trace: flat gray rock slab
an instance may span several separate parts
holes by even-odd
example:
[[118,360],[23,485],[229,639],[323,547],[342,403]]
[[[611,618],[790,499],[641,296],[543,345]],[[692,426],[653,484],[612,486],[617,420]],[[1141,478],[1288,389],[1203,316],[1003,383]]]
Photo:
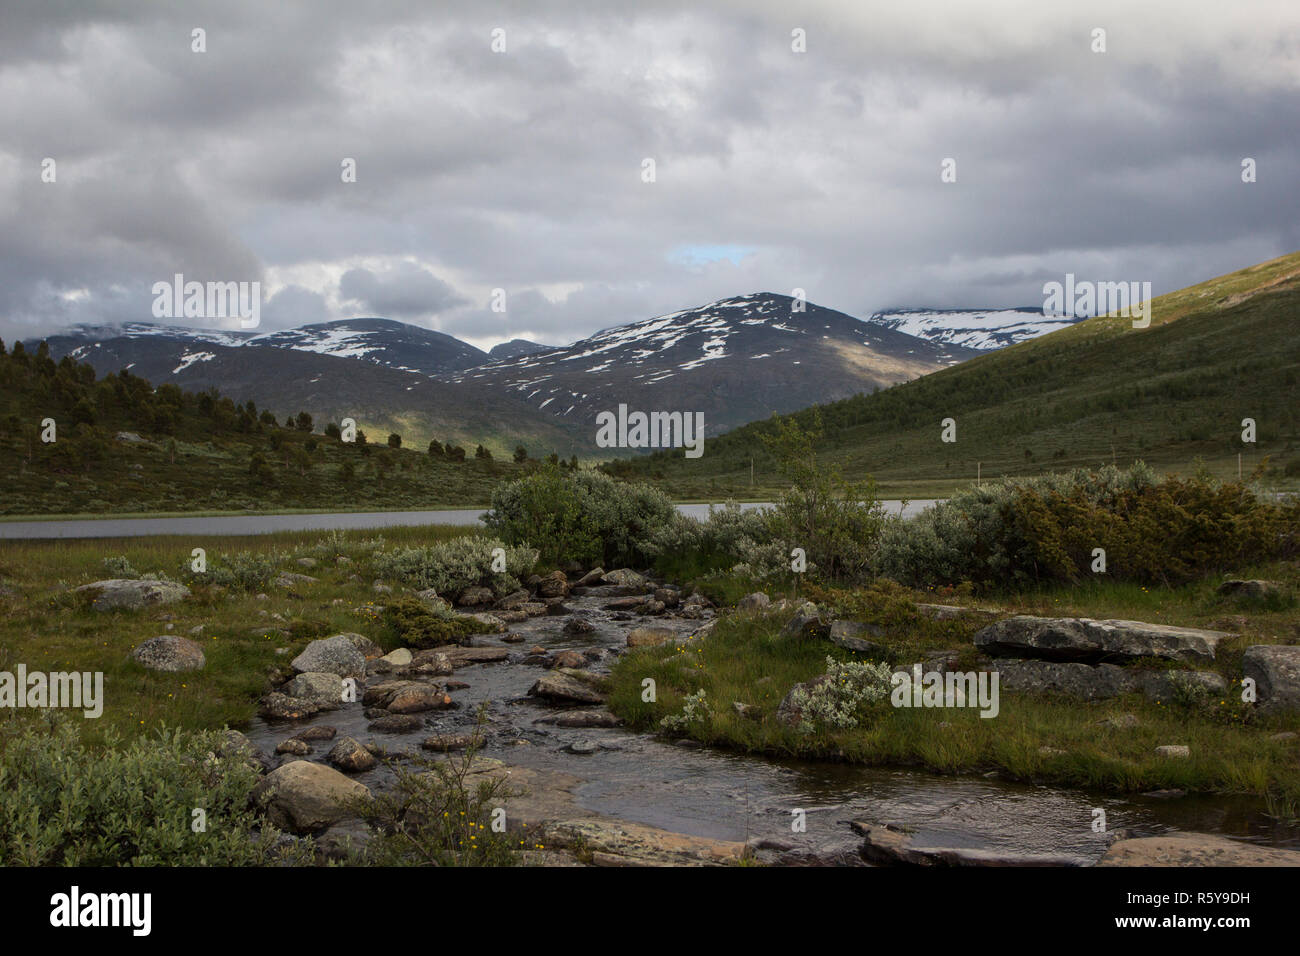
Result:
[[1007,656],[1056,661],[1099,662],[1151,657],[1185,662],[1208,663],[1214,660],[1219,643],[1233,635],[1226,632],[1122,620],[1098,620],[1083,618],[1048,618],[1020,615],[1001,620],[982,629],[974,637],[975,646],[993,656]]
[[1187,688],[1199,687],[1209,694],[1220,694],[1226,691],[1226,682],[1220,674],[1210,671],[1176,670],[1150,670],[1120,667],[1112,664],[1093,665],[1081,663],[1026,660],[1003,660],[994,668],[999,674],[1000,690],[1034,694],[1055,694],[1083,700],[1109,699],[1132,693],[1141,693],[1154,700],[1165,702],[1173,700]]

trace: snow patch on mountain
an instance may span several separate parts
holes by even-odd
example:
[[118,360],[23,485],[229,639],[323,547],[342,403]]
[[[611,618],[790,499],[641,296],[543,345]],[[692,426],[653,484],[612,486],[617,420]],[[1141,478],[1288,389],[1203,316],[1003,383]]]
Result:
[[926,309],[888,310],[874,313],[867,321],[901,332],[931,341],[985,351],[1004,347],[1064,328],[1080,319],[1064,316],[1045,316],[1041,309],[1031,308],[981,310],[942,310]]

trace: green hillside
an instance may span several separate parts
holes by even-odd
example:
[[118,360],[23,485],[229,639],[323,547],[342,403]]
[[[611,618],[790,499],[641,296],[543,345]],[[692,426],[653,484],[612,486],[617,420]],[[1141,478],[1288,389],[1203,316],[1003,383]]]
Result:
[[[938,493],[982,476],[1025,475],[1071,467],[1141,459],[1162,470],[1189,472],[1203,464],[1218,475],[1236,475],[1239,452],[1246,474],[1268,458],[1268,483],[1295,487],[1300,470],[1300,255],[1295,253],[1153,299],[1150,327],[1134,330],[1131,319],[1108,316],[1090,319],[1058,332],[1003,349],[889,389],[805,410],[792,416],[807,427],[819,414],[824,428],[818,459],[835,462],[853,477],[872,473],[886,493],[922,496]],[[703,457],[687,461],[678,450],[606,464],[612,475],[654,481],[678,498],[764,497],[781,486],[761,438],[773,427],[765,420],[707,440]],[[1257,443],[1242,444],[1242,419],[1257,422]],[[941,442],[941,421],[956,419],[956,443]]]
[[[240,405],[214,391],[191,393],[169,383],[154,389],[148,381],[125,370],[97,379],[93,368],[66,358],[54,363],[44,345],[30,352],[17,342],[10,352],[0,345],[0,515],[25,515],[313,509],[379,509],[485,505],[496,482],[526,470],[530,465],[477,456],[475,445],[445,449],[389,447],[387,434],[371,434],[367,443],[347,443],[324,433],[326,423],[312,423],[306,415],[287,423],[249,402]],[[45,419],[54,420],[54,442],[42,441]]]

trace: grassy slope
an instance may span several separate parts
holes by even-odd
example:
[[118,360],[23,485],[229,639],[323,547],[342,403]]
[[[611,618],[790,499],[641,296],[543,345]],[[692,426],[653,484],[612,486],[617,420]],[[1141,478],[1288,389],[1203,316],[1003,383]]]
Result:
[[[163,425],[155,416],[159,402],[123,400],[108,379],[59,389],[52,375],[40,372],[34,358],[24,365],[7,355],[0,357],[0,505],[1,515],[217,513],[304,509],[357,510],[485,506],[496,483],[519,475],[525,468],[505,459],[477,460],[470,444],[465,462],[433,459],[420,447],[388,448],[385,434],[370,434],[370,445],[345,444],[321,435],[256,422],[250,431],[228,423],[223,426],[201,408],[195,395],[185,394],[172,419]],[[38,439],[39,423],[48,416],[58,422],[57,441],[47,445]],[[83,396],[93,409],[93,427],[76,426],[75,408]],[[250,475],[250,461],[259,452],[270,464],[267,476]],[[123,431],[142,435],[144,442],[122,442],[113,437]],[[314,442],[306,463],[296,462],[294,455]],[[350,461],[354,476],[347,480],[340,469]],[[133,379],[145,395],[152,395],[143,379]]]
[[[1280,465],[1300,458],[1300,412],[1294,401],[1300,389],[1300,340],[1293,334],[1300,317],[1300,252],[1153,299],[1151,327],[1134,330],[1130,318],[1100,317],[877,393],[819,407],[826,431],[819,453],[853,475],[873,474],[886,492],[924,497],[972,480],[978,467],[985,478],[1143,459],[1160,469],[1187,472],[1198,457],[1220,475],[1235,474],[1239,450],[1247,472],[1267,455],[1280,484]],[[707,441],[704,457],[694,460],[662,454],[611,464],[614,474],[655,481],[676,497],[717,497],[726,493],[760,499],[781,486],[760,439],[771,427],[762,421]],[[1240,422],[1247,416],[1258,422],[1258,443],[1242,446]],[[941,420],[952,416],[957,422],[957,443],[940,442]],[[793,416],[808,422],[812,409]],[[750,485],[750,458],[754,461],[755,481]]]

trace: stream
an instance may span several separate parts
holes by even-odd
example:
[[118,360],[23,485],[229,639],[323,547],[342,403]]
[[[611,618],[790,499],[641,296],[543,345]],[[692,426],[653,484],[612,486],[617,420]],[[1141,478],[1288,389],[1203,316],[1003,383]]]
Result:
[[[506,634],[482,635],[473,644],[510,649],[508,661],[458,666],[451,679],[470,686],[450,692],[458,707],[424,714],[424,728],[408,734],[373,733],[358,702],[293,723],[254,720],[246,734],[264,753],[273,754],[278,743],[311,725],[328,725],[364,744],[374,742],[391,751],[415,751],[428,735],[471,733],[479,704],[490,702],[484,754],[511,765],[569,774],[584,781],[572,793],[583,810],[693,836],[732,841],[766,839],[814,863],[855,862],[862,839],[848,825],[854,819],[912,827],[915,845],[982,850],[1019,862],[1095,863],[1108,847],[1108,834],[1092,832],[1093,808],[1104,808],[1109,831],[1126,828],[1141,836],[1176,830],[1212,832],[1270,846],[1300,848],[1300,829],[1283,826],[1264,815],[1262,802],[1254,798],[1121,796],[967,776],[941,776],[923,772],[749,756],[693,746],[621,728],[568,729],[537,721],[566,709],[526,694],[544,668],[521,662],[534,644],[553,652],[569,649],[588,656],[588,669],[604,673],[626,646],[627,631],[640,626],[663,626],[688,634],[704,622],[679,618],[618,615],[604,607],[620,590],[598,586],[564,604],[595,626],[592,632],[573,636],[561,630],[570,616],[541,616],[508,626],[523,643],[503,643]],[[382,788],[392,772],[382,766],[354,777],[372,788]],[[323,761],[334,741],[315,742],[309,759]],[[792,833],[792,810],[806,811],[806,832]],[[398,678],[376,674],[367,683]]]

